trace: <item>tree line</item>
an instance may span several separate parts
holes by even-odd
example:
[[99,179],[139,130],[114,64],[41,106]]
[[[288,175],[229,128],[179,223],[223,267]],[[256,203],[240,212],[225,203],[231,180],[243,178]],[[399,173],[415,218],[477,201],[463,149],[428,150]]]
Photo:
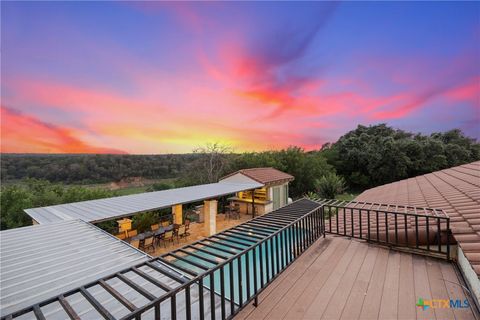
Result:
[[52,182],[59,182],[67,184],[90,184],[117,181],[130,177],[140,177],[152,179],[175,178],[183,171],[188,169],[189,164],[198,156],[194,154],[141,155],[83,154],[79,155],[67,154],[2,154],[1,163],[1,181],[6,182],[28,178],[43,179]]
[[480,156],[480,144],[475,140],[464,135],[461,130],[457,129],[441,133],[434,133],[430,135],[424,135],[391,128],[384,124],[372,126],[360,126],[341,137],[335,144],[325,144],[320,152],[324,155],[328,163],[334,167],[338,174],[344,177],[349,187],[361,190],[419,175],[479,160]]
[[470,162],[480,160],[480,144],[475,140],[465,136],[459,129],[429,135],[415,134],[381,124],[372,126],[360,126],[346,134],[333,144],[325,144],[321,150],[306,151],[299,147],[291,147],[283,150],[258,152],[235,153],[229,148],[219,144],[211,144],[195,150],[192,154],[168,155],[2,155],[1,164],[2,183],[18,179],[22,182],[2,184],[1,193],[1,230],[30,224],[31,220],[22,210],[27,208],[116,196],[115,192],[102,189],[67,185],[77,183],[99,183],[115,181],[132,176],[154,179],[176,178],[175,183],[171,185],[160,183],[151,186],[151,191],[218,181],[222,176],[240,169],[259,167],[273,167],[292,175],[296,178],[290,185],[290,197],[297,198],[306,195],[312,196],[333,197],[347,188],[358,192],[371,187]]

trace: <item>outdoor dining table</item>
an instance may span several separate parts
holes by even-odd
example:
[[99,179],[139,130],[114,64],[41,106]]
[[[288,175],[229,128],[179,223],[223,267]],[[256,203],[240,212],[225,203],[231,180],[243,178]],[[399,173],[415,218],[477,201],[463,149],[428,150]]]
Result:
[[131,240],[138,240],[142,241],[146,239],[145,238],[152,236],[158,236],[166,232],[166,231],[170,231],[173,230],[174,226],[173,224],[166,227],[161,227],[158,229],[154,231],[147,231],[143,233],[141,233],[131,238]]

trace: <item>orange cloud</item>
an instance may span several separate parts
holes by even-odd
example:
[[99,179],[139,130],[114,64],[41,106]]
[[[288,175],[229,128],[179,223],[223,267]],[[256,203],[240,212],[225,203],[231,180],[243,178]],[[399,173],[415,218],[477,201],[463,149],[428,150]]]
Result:
[[1,152],[14,153],[118,153],[125,153],[124,151],[108,148],[104,148],[92,146],[76,137],[74,130],[52,125],[44,122],[34,117],[26,115],[7,107],[1,106],[2,123],[1,134],[2,134],[0,148]]

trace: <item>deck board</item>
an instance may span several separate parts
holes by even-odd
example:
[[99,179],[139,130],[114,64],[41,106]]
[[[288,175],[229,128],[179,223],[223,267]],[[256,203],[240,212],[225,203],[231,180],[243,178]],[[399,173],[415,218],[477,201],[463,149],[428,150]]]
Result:
[[323,314],[328,304],[330,298],[333,294],[337,288],[340,282],[346,273],[347,269],[354,259],[355,258],[359,259],[357,253],[359,252],[358,243],[356,242],[352,242],[340,261],[334,269],[330,276],[321,288],[314,297],[314,298],[308,309],[307,309],[303,317],[310,318],[316,318]]
[[[428,276],[427,270],[425,262],[425,258],[420,256],[415,255],[413,258],[413,262],[414,280],[416,301],[420,298],[427,299],[432,297]],[[435,315],[434,310],[430,308],[423,310],[420,308],[416,308],[417,318],[426,319],[436,319]]]
[[[276,300],[275,303],[270,303],[268,313],[264,313],[264,315],[273,318],[282,318],[289,310],[290,304],[287,302],[294,297],[298,297],[303,291],[303,290],[314,277],[318,273],[322,272],[326,262],[335,254],[346,245],[337,243],[326,249],[323,256],[318,256],[310,263],[309,268],[300,268],[296,270],[295,277],[291,277],[291,281],[284,281],[278,290],[281,298]],[[305,270],[311,270],[307,274]],[[284,293],[288,291],[288,295]]]
[[[445,263],[440,265],[442,274],[443,280],[444,278],[446,288],[449,298],[454,300],[459,299],[463,301],[467,298],[465,294],[465,290],[458,278],[455,270]],[[471,313],[470,309],[466,309],[460,308],[462,309],[454,309],[453,311],[456,319],[460,320],[471,319]],[[470,299],[471,305],[473,303]]]
[[393,319],[397,317],[398,311],[399,289],[400,260],[400,252],[390,251],[388,259],[387,267],[380,306],[379,317],[381,319]]
[[368,246],[361,245],[358,249],[354,257],[343,276],[334,293],[328,301],[325,311],[322,315],[322,319],[338,319],[340,316],[345,306],[346,301],[345,297],[347,297],[351,291],[362,265],[363,265],[368,250]]
[[[321,259],[320,265],[330,257],[335,251],[339,245],[346,245],[336,242],[330,245],[331,239],[325,239],[320,245],[309,250],[299,257],[295,263],[289,267],[270,285],[264,291],[259,298],[260,305],[256,308],[251,304],[244,309],[235,319],[244,319],[248,317],[250,319],[261,319],[267,315],[278,303],[278,300],[283,298],[285,290],[289,290],[302,277],[306,270],[316,270],[313,268],[309,268],[316,259]],[[264,301],[268,303],[263,303]]]
[[414,319],[475,319],[471,309],[423,310],[415,306],[418,298],[431,299],[465,299],[465,292],[462,286],[462,282],[457,276],[452,264],[445,261],[395,251],[360,241],[328,235],[326,239],[320,239],[271,284],[260,296],[260,305],[255,308],[250,304],[235,317],[239,319]]
[[346,304],[341,315],[341,319],[349,320],[350,319],[356,319],[359,317],[365,296],[368,289],[368,285],[372,276],[377,256],[379,252],[379,247],[368,246],[368,251],[361,269],[348,296]]
[[383,291],[383,288],[388,261],[388,250],[380,250],[376,260],[376,263],[374,268],[372,277],[370,281],[362,307],[360,315],[360,319],[377,319],[379,314],[380,308],[381,299]]
[[[440,264],[427,261],[426,264],[429,282],[430,288],[431,289],[432,297],[437,297],[448,298],[448,294],[445,285],[440,267]],[[454,317],[452,309],[443,308],[434,309],[436,318],[445,319],[453,318]]]
[[413,258],[411,254],[401,253],[400,256],[399,284],[398,295],[398,319],[403,320],[408,320],[416,318],[416,310],[415,304],[416,302],[413,269]]
[[294,301],[284,319],[299,319],[304,317],[304,314],[315,298],[318,292],[329,278],[336,268],[340,261],[345,261],[344,256],[353,254],[353,250],[350,243],[345,243],[344,245],[335,251],[335,253],[324,265],[321,272],[316,273],[312,273],[307,270],[304,274],[303,281],[295,284],[295,288],[302,294],[296,296],[290,295],[293,301]]

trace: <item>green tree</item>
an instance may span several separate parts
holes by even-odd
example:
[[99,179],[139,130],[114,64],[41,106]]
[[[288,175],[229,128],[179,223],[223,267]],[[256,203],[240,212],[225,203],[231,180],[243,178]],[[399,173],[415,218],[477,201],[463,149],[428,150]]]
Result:
[[270,151],[255,153],[247,153],[236,155],[229,168],[229,172],[245,168],[262,167],[273,167],[277,169],[293,175],[295,179],[289,186],[290,195],[296,198],[300,197],[307,192],[315,189],[316,178],[324,175],[330,172],[334,172],[333,167],[327,163],[326,159],[319,151],[311,152],[305,152],[302,148],[296,147],[291,147],[278,151]]
[[22,183],[13,185],[3,186],[0,193],[1,201],[1,221],[0,226],[2,230],[12,228],[31,225],[33,220],[22,210],[29,208],[81,201],[115,196],[114,192],[104,189],[80,187],[68,187],[63,185],[51,183],[45,180],[29,179]]
[[480,159],[480,145],[473,139],[467,137],[459,130],[453,130],[442,133],[434,133],[428,136],[391,128],[384,124],[368,126],[359,125],[356,129],[345,134],[335,144],[325,144],[321,151],[324,156],[340,175],[344,176],[350,188],[357,189],[363,189],[434,171],[475,161]]

